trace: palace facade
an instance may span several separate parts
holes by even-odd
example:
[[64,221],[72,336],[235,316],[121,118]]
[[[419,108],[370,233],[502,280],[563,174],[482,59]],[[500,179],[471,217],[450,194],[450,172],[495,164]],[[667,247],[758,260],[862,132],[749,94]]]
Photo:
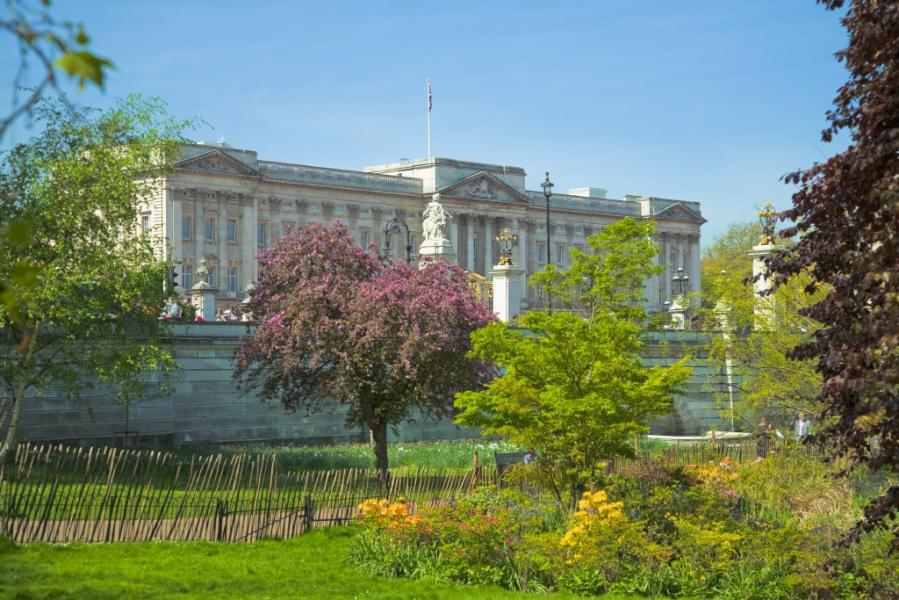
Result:
[[[290,229],[314,222],[326,224],[339,219],[362,247],[372,242],[384,247],[384,226],[394,218],[407,224],[412,233],[415,250],[421,241],[422,211],[435,193],[453,218],[448,229],[462,268],[486,276],[500,258],[495,237],[506,227],[519,237],[512,258],[525,269],[525,278],[542,269],[546,259],[545,198],[542,190],[528,190],[522,168],[438,158],[420,159],[372,166],[356,171],[260,160],[255,151],[236,149],[223,144],[187,144],[172,173],[162,181],[160,194],[142,208],[141,228],[162,233],[178,264],[180,292],[197,283],[195,272],[204,257],[209,272],[208,283],[217,290],[216,303],[219,309],[239,303],[247,284],[258,279],[258,251],[273,244]],[[647,309],[660,310],[672,296],[672,277],[680,267],[688,274],[687,291],[699,291],[700,228],[704,222],[698,202],[629,195],[622,199],[607,198],[604,189],[582,188],[551,196],[551,259],[565,267],[570,247],[584,248],[587,237],[623,217],[657,220],[656,235],[665,272],[646,282]],[[391,237],[391,253],[398,259],[405,258],[405,233]],[[530,287],[522,302],[524,309],[542,305],[540,291]]]

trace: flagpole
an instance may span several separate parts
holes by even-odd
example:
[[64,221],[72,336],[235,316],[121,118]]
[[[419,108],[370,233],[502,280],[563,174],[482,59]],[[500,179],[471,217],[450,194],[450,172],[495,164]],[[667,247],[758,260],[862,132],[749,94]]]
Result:
[[431,108],[432,104],[431,91],[431,83],[429,78],[427,81],[427,146],[428,158],[430,159],[432,155],[431,150]]

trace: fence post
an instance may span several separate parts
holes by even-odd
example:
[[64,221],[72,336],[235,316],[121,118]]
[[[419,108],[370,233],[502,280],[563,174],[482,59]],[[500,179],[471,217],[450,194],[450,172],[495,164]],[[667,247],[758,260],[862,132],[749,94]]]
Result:
[[312,527],[313,523],[313,507],[312,502],[311,495],[306,495],[304,501],[304,527],[303,532],[305,533],[309,531]]
[[223,541],[225,532],[224,521],[227,514],[226,503],[220,499],[216,499],[216,541]]
[[112,541],[112,530],[113,526],[114,510],[116,502],[116,495],[112,493],[110,500],[108,511],[107,527],[105,539],[107,543]]

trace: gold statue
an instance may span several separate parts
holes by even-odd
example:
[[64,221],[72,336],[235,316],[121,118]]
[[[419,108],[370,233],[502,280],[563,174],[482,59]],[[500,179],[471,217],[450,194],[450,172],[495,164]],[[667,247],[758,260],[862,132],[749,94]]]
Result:
[[774,245],[774,230],[777,214],[771,202],[765,204],[762,210],[756,212],[763,230],[763,235],[760,242],[761,245]]

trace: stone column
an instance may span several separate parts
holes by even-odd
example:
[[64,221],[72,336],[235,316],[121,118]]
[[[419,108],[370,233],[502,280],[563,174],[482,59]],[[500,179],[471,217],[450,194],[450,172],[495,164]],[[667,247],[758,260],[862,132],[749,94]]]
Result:
[[474,236],[474,215],[469,213],[465,215],[466,226],[465,233],[466,252],[465,263],[465,268],[472,273],[475,269],[474,256],[475,251],[474,244],[475,237]]
[[227,209],[227,204],[224,193],[220,192],[216,193],[218,211],[217,226],[218,230],[217,235],[217,257],[215,287],[223,291],[227,290],[227,286],[221,284],[227,281],[221,277],[227,272],[228,263],[227,234],[227,224],[229,217]]
[[[199,197],[195,196],[193,203],[193,229],[192,233],[193,247],[193,260],[192,265],[195,270],[199,266],[204,255],[204,249],[205,221],[204,223],[205,213],[203,205]],[[189,290],[185,290],[185,294],[189,296]],[[196,276],[193,272],[192,279]]]
[[517,221],[518,251],[518,265],[523,269],[522,280],[521,307],[527,307],[527,295],[526,291],[527,285],[527,281],[530,271],[528,264],[528,229],[526,219],[520,218]]
[[244,252],[252,265],[251,269],[254,283],[259,281],[258,261],[255,258],[257,254],[256,249],[256,242],[255,238],[259,219],[259,197],[253,196],[249,204],[249,217],[244,228],[242,242],[244,245]]
[[372,229],[371,238],[375,243],[379,250],[383,250],[385,241],[383,232],[384,222],[384,209],[380,207],[371,207],[371,217]]
[[670,235],[666,232],[660,232],[661,242],[661,253],[663,269],[660,275],[661,303],[663,304],[671,298],[670,286],[672,274],[670,264]]
[[700,234],[690,234],[690,264],[688,268],[688,272],[694,293],[692,302],[694,306],[699,307],[701,299],[700,295],[701,287],[701,272],[700,261],[701,257],[700,244]]
[[453,217],[450,221],[449,234],[450,240],[456,248],[460,248],[459,241],[459,226],[458,221],[459,215],[452,215]]
[[488,216],[484,218],[484,249],[483,256],[484,272],[486,275],[493,263],[493,254],[492,250],[493,246],[493,236],[492,217]]

